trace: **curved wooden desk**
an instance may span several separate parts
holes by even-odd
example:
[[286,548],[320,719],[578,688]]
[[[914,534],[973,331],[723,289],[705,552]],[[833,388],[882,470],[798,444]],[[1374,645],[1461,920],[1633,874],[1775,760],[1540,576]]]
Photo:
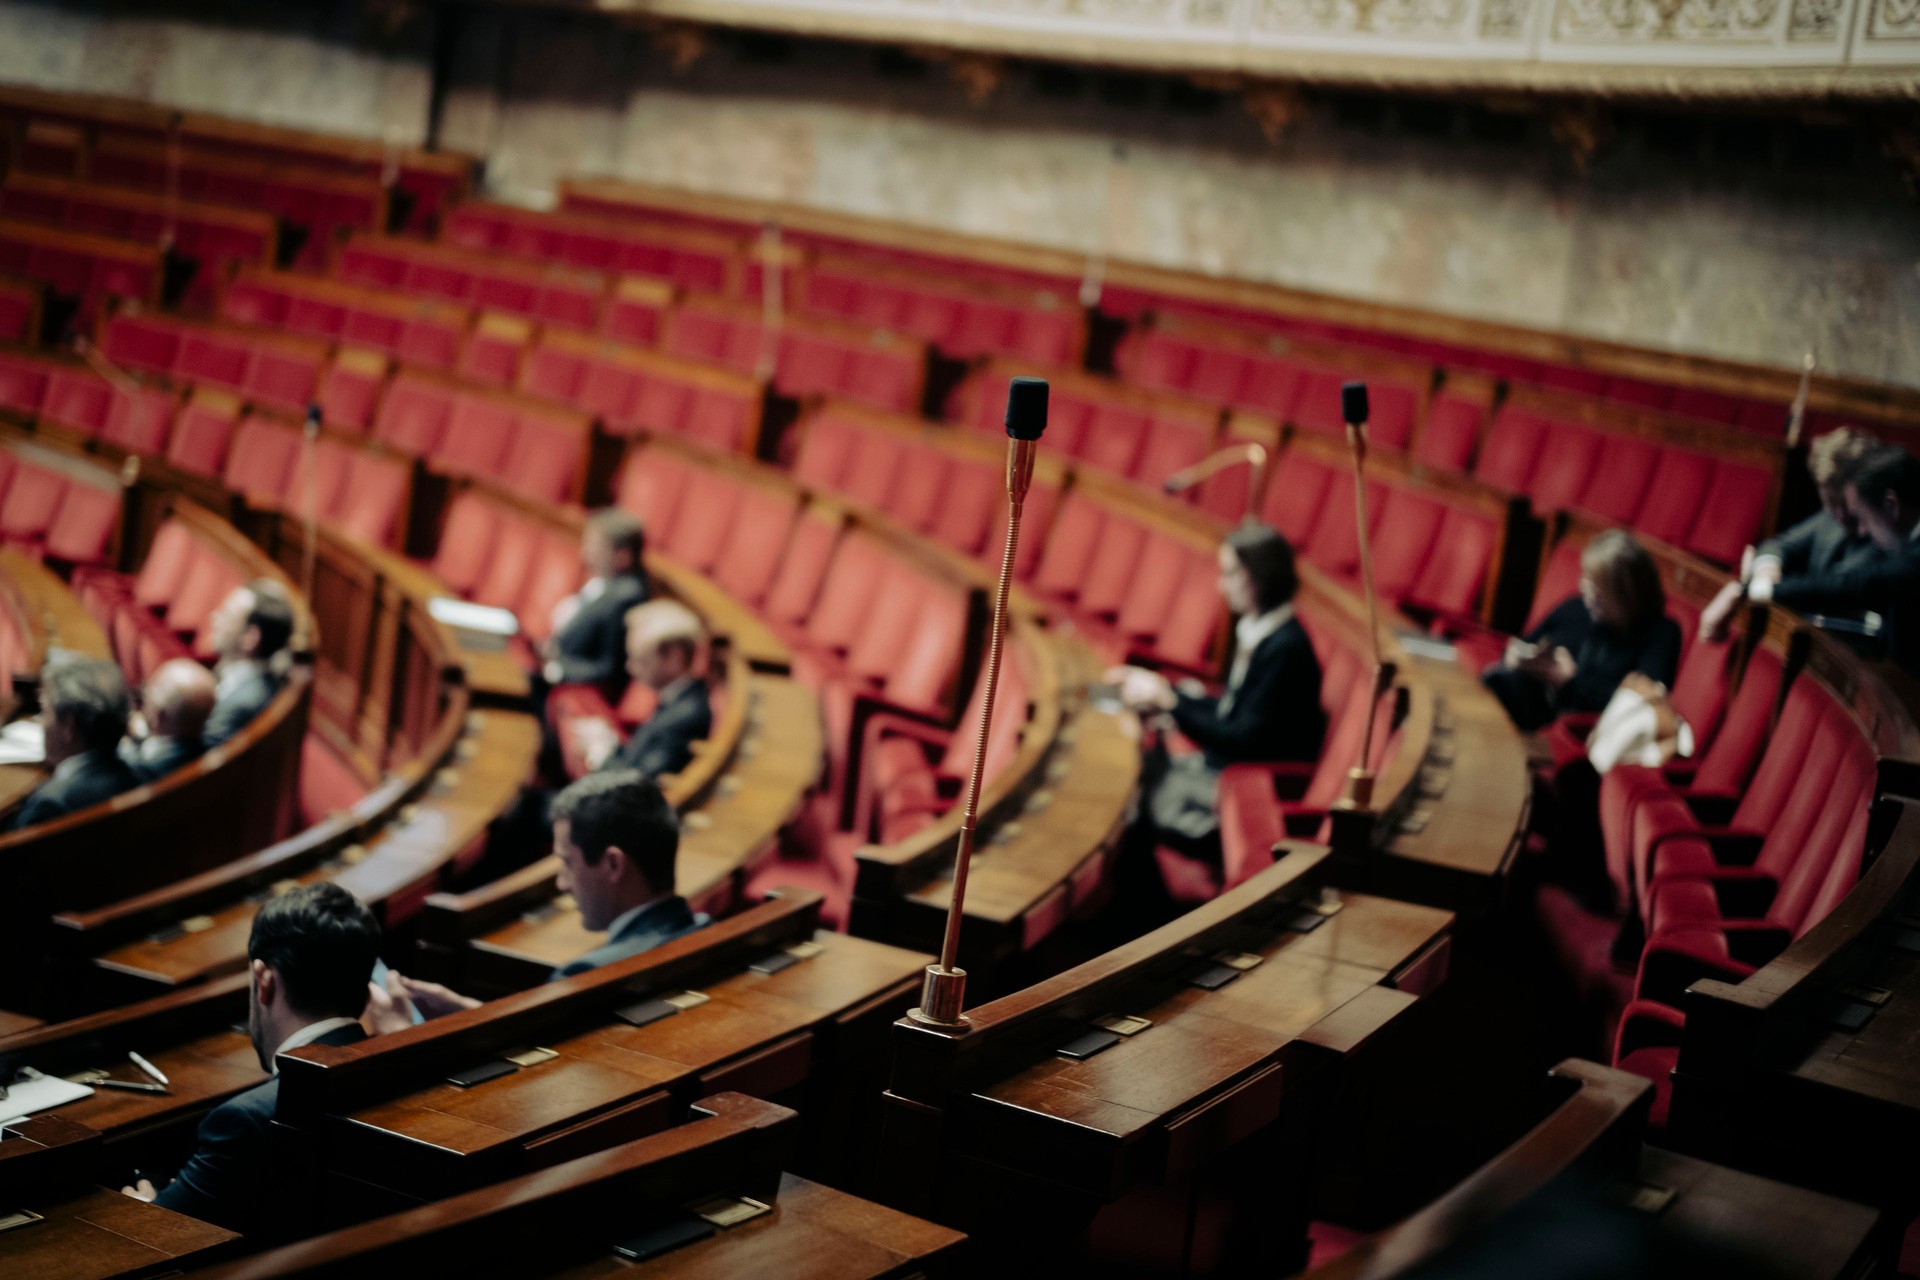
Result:
[[[12,547],[0,547],[0,607],[6,610],[9,622],[21,645],[12,670],[0,673],[6,687],[0,690],[1,715],[11,716],[17,704],[13,699],[13,682],[22,675],[37,678],[50,650],[61,649],[109,662],[113,655],[105,632],[69,588],[40,561]],[[46,776],[43,769],[36,765],[0,764],[0,825],[6,821],[14,808]]]

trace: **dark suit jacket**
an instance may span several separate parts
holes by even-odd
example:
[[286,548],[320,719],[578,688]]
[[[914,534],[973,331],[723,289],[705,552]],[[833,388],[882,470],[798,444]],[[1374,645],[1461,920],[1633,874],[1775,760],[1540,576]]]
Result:
[[1318,755],[1327,726],[1321,702],[1321,667],[1305,629],[1295,618],[1266,637],[1253,651],[1244,678],[1224,711],[1221,699],[1180,694],[1172,715],[1180,730],[1203,751],[1207,764],[1217,770],[1230,763],[1253,761],[1313,761]]
[[1844,527],[1823,509],[1763,543],[1757,548],[1760,554],[1777,556],[1781,562],[1784,576],[1823,574],[1846,567],[1855,559],[1872,560],[1883,554],[1866,536],[1850,536]]
[[163,748],[151,756],[142,754],[140,748],[131,744],[124,744],[122,755],[142,784],[151,783],[172,773],[204,754],[206,744],[203,738],[184,739],[169,737],[162,740]]
[[252,669],[228,692],[218,696],[203,734],[205,744],[208,749],[222,744],[243,730],[270,702],[278,690],[278,682],[261,669]]
[[1785,576],[1775,589],[1774,600],[1798,612],[1853,616],[1869,610],[1882,615],[1887,656],[1909,672],[1920,673],[1920,544],[1910,539],[1896,551],[1885,551],[1870,560],[1849,559],[1843,566],[1825,573]]
[[577,610],[566,626],[552,635],[554,661],[560,665],[560,683],[607,685],[619,683],[624,674],[626,653],[625,616],[630,609],[649,600],[650,588],[644,573],[608,578],[600,595]]
[[707,688],[703,682],[696,679],[689,682],[670,700],[659,705],[654,712],[604,764],[602,768],[632,768],[651,776],[680,772],[692,759],[692,743],[707,738],[711,729],[711,712]]
[[12,829],[19,829],[55,819],[94,805],[140,786],[143,779],[113,750],[97,750],[80,757],[84,767],[66,777],[50,777],[31,793],[13,820]]
[[[278,1076],[228,1100],[208,1114],[198,1128],[195,1151],[171,1183],[158,1193],[155,1204],[239,1232],[254,1242],[269,1234],[275,1197],[288,1183],[275,1168],[276,1148],[271,1129],[277,1105]],[[352,1044],[366,1038],[361,1026],[355,1024],[335,1029],[314,1043],[329,1045]]]
[[556,981],[643,953],[712,922],[709,916],[694,912],[683,897],[675,895],[655,902],[642,909],[603,945],[554,970],[549,980]]
[[1682,644],[1680,625],[1664,615],[1630,633],[1597,623],[1581,598],[1576,595],[1560,603],[1524,638],[1549,649],[1563,646],[1575,657],[1575,675],[1556,690],[1538,677],[1516,668],[1495,666],[1482,673],[1483,684],[1498,698],[1516,726],[1526,733],[1541,729],[1566,712],[1602,712],[1627,674],[1637,671],[1670,688],[1675,680]]

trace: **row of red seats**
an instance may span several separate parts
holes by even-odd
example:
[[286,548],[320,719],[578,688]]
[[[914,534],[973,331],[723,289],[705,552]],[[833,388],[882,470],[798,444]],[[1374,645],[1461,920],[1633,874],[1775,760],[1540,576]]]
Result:
[[142,683],[160,663],[180,656],[210,662],[216,659],[208,626],[215,610],[245,579],[243,570],[181,520],[168,519],[159,526],[139,570],[130,576],[102,570],[76,575],[74,586],[79,597],[109,635],[116,658],[133,684]]
[[1550,388],[1600,398],[1614,403],[1654,409],[1770,435],[1779,433],[1788,412],[1784,403],[1606,373],[1588,368],[1536,359],[1358,325],[1309,320],[1302,317],[1221,304],[1206,303],[1172,294],[1111,286],[1103,292],[1102,309],[1119,318],[1136,322],[1147,316],[1231,324],[1258,335],[1278,334],[1319,342],[1359,347],[1452,370],[1474,371],[1517,384]]
[[546,325],[589,332],[597,329],[609,283],[605,275],[568,268],[503,261],[495,255],[405,238],[358,235],[339,247],[333,265],[332,276],[344,282],[505,312]]
[[1551,413],[1548,402],[1511,400],[1501,406],[1479,444],[1471,473],[1485,483],[1528,496],[1536,511],[1581,510],[1722,564],[1737,563],[1745,546],[1760,540],[1771,511],[1780,463],[1752,453],[1722,454],[1648,434],[1636,434]]
[[1149,326],[1132,329],[1115,349],[1115,368],[1124,381],[1140,387],[1176,392],[1213,404],[1269,416],[1284,426],[1333,437],[1344,437],[1340,385],[1358,377],[1368,381],[1371,402],[1370,437],[1378,447],[1407,450],[1423,417],[1428,389],[1425,381],[1410,373],[1396,379],[1352,361],[1338,364],[1332,351],[1296,352],[1283,342],[1251,342],[1238,335],[1200,327]]
[[271,215],[227,206],[167,199],[99,184],[13,173],[0,188],[0,211],[7,217],[153,245],[192,261],[196,268],[181,294],[183,303],[209,308],[230,263],[272,264],[277,251],[278,225]]
[[472,325],[471,310],[456,304],[409,298],[317,277],[247,267],[236,273],[222,294],[218,317],[234,323],[260,326],[346,345],[368,348],[408,364],[443,370],[455,367]]
[[56,293],[77,301],[76,321],[83,330],[110,297],[157,302],[162,279],[161,254],[156,248],[14,220],[0,220],[0,274],[42,283]]
[[1085,314],[1072,296],[1045,290],[969,282],[948,276],[931,277],[850,255],[820,256],[803,272],[795,305],[798,309],[912,335],[957,360],[1004,356],[1049,366],[1074,367],[1080,363],[1086,339]]
[[35,282],[22,278],[0,276],[0,342],[30,344],[38,341],[42,306],[42,287]]
[[[1005,434],[1002,422],[1011,377],[1038,372],[1050,380],[1047,445],[1058,454],[1155,487],[1174,473],[1204,458],[1220,442],[1221,409],[1176,395],[1144,392],[1092,376],[1045,371],[993,361],[973,373],[957,389],[948,413],[952,422],[994,435]],[[1201,505],[1224,518],[1237,518],[1241,509],[1215,509],[1236,499],[1233,491],[1221,486],[1202,486],[1208,496]]]
[[739,296],[743,291],[746,267],[738,238],[727,234],[669,227],[576,213],[544,213],[487,201],[468,201],[451,210],[442,221],[440,241],[461,248],[561,264],[583,270],[654,277],[691,291]]
[[61,467],[54,458],[38,458],[8,449],[0,449],[0,541],[37,556],[71,565],[94,565],[105,561],[121,517],[122,490],[108,480],[85,475]]
[[686,298],[671,312],[660,346],[671,354],[721,364],[743,372],[755,372],[770,361],[774,386],[789,396],[832,395],[893,412],[918,412],[928,370],[925,344],[892,333],[796,317],[785,318],[774,336],[771,352],[760,307],[708,298]]
[[171,388],[146,386],[130,381],[111,381],[88,365],[73,360],[20,352],[0,352],[0,412],[25,421],[34,421],[82,440],[99,440],[125,451],[149,456],[161,454],[167,446],[171,425],[180,403],[180,394]]
[[250,328],[196,322],[135,308],[126,308],[102,322],[97,341],[101,353],[114,365],[171,378],[187,384],[226,388],[258,404],[293,413],[304,413],[313,398],[331,353],[328,343]]
[[404,534],[413,471],[407,460],[322,434],[308,447],[299,425],[251,413],[236,425],[220,478],[227,489],[243,495],[252,505],[272,505],[303,517],[310,512],[317,521],[375,545],[396,547]]
[[765,397],[765,385],[754,377],[713,365],[561,331],[542,332],[521,362],[516,386],[525,392],[568,403],[594,415],[608,432],[621,436],[644,432],[688,438],[722,451],[754,453],[759,441]]
[[592,418],[576,410],[510,392],[481,388],[423,371],[402,369],[388,381],[371,423],[371,439],[399,453],[424,459],[438,471],[490,479],[531,499],[552,502],[576,500],[580,493],[591,444]]

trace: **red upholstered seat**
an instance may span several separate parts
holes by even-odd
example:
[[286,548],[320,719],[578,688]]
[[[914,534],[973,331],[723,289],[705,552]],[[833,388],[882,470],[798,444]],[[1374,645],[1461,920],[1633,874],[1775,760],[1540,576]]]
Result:
[[1261,505],[1261,517],[1285,536],[1298,549],[1303,549],[1312,538],[1324,512],[1337,504],[1336,470],[1324,461],[1301,450],[1291,449],[1283,452],[1269,475],[1266,493]]
[[1412,489],[1396,485],[1385,486],[1384,500],[1375,530],[1373,556],[1376,587],[1383,597],[1398,601],[1406,600],[1416,582],[1422,578],[1428,561],[1439,548],[1438,535],[1449,509]]
[[59,365],[50,369],[38,415],[40,422],[64,428],[88,438],[95,438],[101,434],[115,396],[111,383],[90,368]]
[[539,536],[536,551],[522,591],[513,608],[520,619],[522,632],[536,644],[542,643],[550,636],[553,609],[564,599],[579,589],[583,571],[578,547],[571,541],[543,531]]
[[[437,442],[424,452],[430,456],[435,469],[488,478],[503,476],[507,452],[514,428],[514,411],[510,404],[471,395],[449,394],[445,400],[444,428],[437,434]],[[379,439],[390,446],[416,453],[384,435],[388,416],[383,407]],[[403,389],[398,381],[388,395],[389,404]]]
[[68,481],[62,474],[30,462],[19,461],[0,505],[0,537],[10,542],[36,547],[43,541],[64,496]]
[[1032,582],[1034,589],[1048,596],[1075,600],[1083,587],[1107,523],[1107,512],[1099,503],[1076,492],[1069,492],[1061,503],[1058,514],[1047,534]]
[[587,460],[589,433],[571,415],[549,414],[524,405],[516,412],[504,459],[495,477],[508,488],[541,502],[567,502],[576,495]]
[[1573,423],[1543,419],[1544,439],[1532,473],[1525,487],[1536,513],[1542,514],[1573,507],[1589,486],[1602,445],[1601,434]]
[[404,532],[401,518],[406,508],[411,482],[411,468],[403,459],[333,444],[347,459],[347,475],[328,513],[328,521],[343,532],[378,546],[393,546]]
[[517,317],[488,313],[479,317],[474,328],[467,336],[455,366],[455,372],[468,380],[500,387],[512,386],[517,378],[521,361],[532,335],[532,326]]
[[44,396],[48,376],[53,366],[51,361],[26,354],[0,351],[0,410],[23,416],[31,416],[37,412]]
[[829,409],[811,415],[807,420],[792,467],[794,478],[803,485],[831,492],[843,492],[844,478],[854,453],[865,444],[869,434],[849,418],[836,414]]
[[[1328,573],[1344,577],[1355,577],[1359,571],[1360,555],[1357,511],[1349,511],[1347,503],[1330,503],[1325,517],[1317,523],[1314,533],[1302,549],[1304,557]],[[1370,536],[1378,541],[1386,494],[1385,485],[1370,479],[1367,486],[1367,514]]]
[[643,522],[650,545],[671,546],[676,518],[682,508],[682,499],[691,481],[691,469],[667,454],[658,451],[630,452],[616,490],[616,505],[636,516]]
[[117,388],[111,398],[100,434],[103,443],[135,454],[160,455],[166,450],[173,419],[179,405],[178,393],[161,388],[143,387],[133,391]]
[[862,432],[842,467],[837,491],[855,500],[876,507],[884,507],[896,486],[905,454],[904,441],[890,434],[877,432]]
[[1686,542],[1687,549],[1711,561],[1730,565],[1738,562],[1745,547],[1757,541],[1764,524],[1773,487],[1773,475],[1765,468],[1722,459],[1716,463],[1712,480]]
[[1647,489],[1635,527],[1641,532],[1675,546],[1685,546],[1699,516],[1708,491],[1713,481],[1714,460],[1703,454],[1675,446],[1661,449],[1659,460]]
[[1123,606],[1132,585],[1148,535],[1144,526],[1117,513],[1108,513],[1077,593],[1077,602],[1081,612],[1104,619],[1115,618]]
[[133,601],[142,608],[153,609],[163,606],[180,590],[196,553],[196,546],[192,532],[182,523],[169,518],[156,530],[146,557],[132,582],[131,593]]
[[491,554],[487,559],[470,594],[479,603],[511,610],[519,604],[535,562],[542,549],[543,535],[540,529],[519,516],[503,513],[498,516]]
[[453,391],[443,383],[401,373],[391,381],[381,401],[373,422],[373,437],[388,447],[412,456],[426,457],[434,455],[447,431],[454,400]]
[[745,485],[742,490],[730,533],[712,573],[715,581],[735,597],[751,606],[758,606],[773,585],[781,554],[799,512],[799,502],[791,492]]
[[743,485],[720,473],[703,468],[689,468],[685,496],[679,513],[666,537],[666,547],[674,556],[700,572],[711,572],[731,533],[743,490]]
[[1659,446],[1643,438],[1617,433],[1607,433],[1603,438],[1585,481],[1572,505],[1614,524],[1635,526],[1661,454]]
[[[976,554],[980,552],[1005,503],[1004,484],[1000,470],[987,463],[955,458],[950,460],[944,470],[942,492],[926,532],[935,540],[965,554]],[[1031,525],[1023,537],[1028,544],[1039,541]]]
[[1442,389],[1432,400],[1415,452],[1418,460],[1428,465],[1454,471],[1466,471],[1470,468],[1485,412],[1484,406],[1475,400],[1449,394]]
[[455,592],[464,596],[472,596],[492,556],[494,543],[499,530],[501,511],[497,505],[468,492],[457,495],[450,505],[432,564],[434,571]]
[[1508,405],[1496,412],[1486,437],[1482,442],[1474,470],[1475,476],[1485,483],[1516,492],[1528,492],[1550,428],[1545,420],[1530,411]]
[[45,553],[49,558],[74,565],[96,565],[105,563],[109,547],[119,520],[122,494],[118,488],[108,488],[73,479],[67,484],[59,507],[45,534]]
[[830,654],[846,653],[865,626],[870,605],[885,574],[888,557],[882,547],[869,535],[856,532],[840,537],[822,581],[813,607],[802,622],[805,645],[812,651]]
[[250,415],[236,427],[221,479],[228,488],[253,498],[279,502],[286,497],[301,446],[301,433],[288,425],[255,415]]
[[792,633],[802,626],[811,613],[833,559],[841,527],[837,521],[813,510],[801,510],[794,521],[776,572],[767,589],[761,611],[764,617],[777,628]]
[[237,572],[222,556],[196,542],[178,590],[165,607],[165,624],[170,631],[190,637],[198,635],[215,609],[242,583]]
[[1451,616],[1470,616],[1478,613],[1501,532],[1494,519],[1462,508],[1448,507],[1432,541],[1430,555],[1401,596],[1405,604]]

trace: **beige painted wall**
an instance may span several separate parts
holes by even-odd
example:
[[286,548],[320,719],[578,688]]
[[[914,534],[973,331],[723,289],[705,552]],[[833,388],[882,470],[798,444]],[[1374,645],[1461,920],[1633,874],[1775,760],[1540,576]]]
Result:
[[[792,200],[838,210],[1085,250],[1143,261],[1661,347],[1792,366],[1810,343],[1828,370],[1920,386],[1920,210],[1869,146],[1860,161],[1811,178],[1788,167],[1660,158],[1628,139],[1579,177],[1538,126],[1522,144],[1343,123],[1332,110],[1314,109],[1276,148],[1232,101],[1212,113],[1179,114],[1130,102],[1127,82],[1062,98],[1044,96],[1019,75],[975,108],[937,70],[921,80],[877,75],[869,52],[846,46],[796,45],[790,61],[745,60],[721,41],[688,72],[675,73],[643,36],[589,18],[483,9],[455,34],[439,141],[489,156],[489,183],[499,196],[539,204],[564,174],[609,174],[708,191]],[[264,119],[415,139],[428,127],[427,32],[370,41],[348,2],[288,6],[304,16],[268,33],[212,23],[0,0],[0,79],[99,89]]]

